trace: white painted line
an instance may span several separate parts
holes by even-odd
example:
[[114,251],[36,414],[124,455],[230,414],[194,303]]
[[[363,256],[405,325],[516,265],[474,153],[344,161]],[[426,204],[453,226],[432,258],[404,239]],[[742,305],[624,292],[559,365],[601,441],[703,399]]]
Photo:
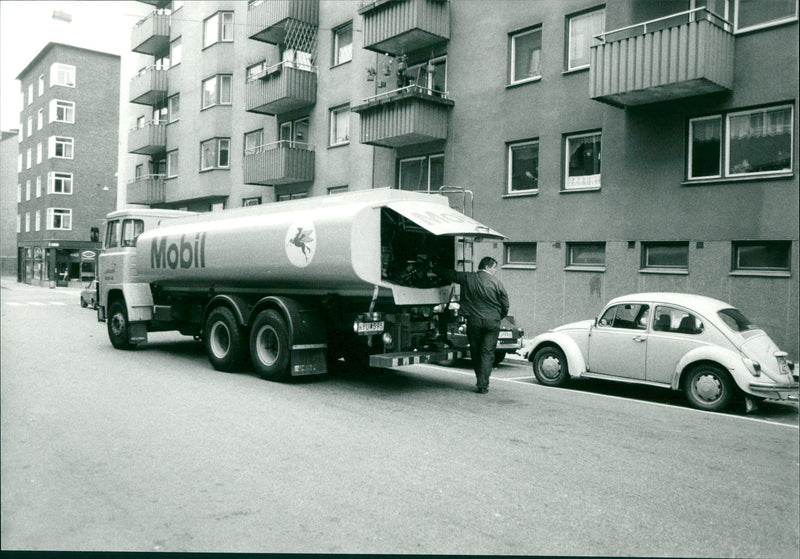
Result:
[[514,377],[504,378],[494,377],[496,381],[497,380],[515,381],[528,380],[535,379],[535,376],[531,375],[530,376],[518,377]]
[[14,302],[6,302],[3,304],[10,306],[24,306],[24,303]]
[[36,302],[30,301],[32,302],[28,302],[28,305],[37,306],[45,306],[45,303],[40,302]]
[[[791,425],[768,420],[708,411],[662,403],[636,399],[585,391],[572,391],[568,388],[552,387],[545,386],[537,383],[526,383],[520,382],[516,379],[491,377],[491,382],[498,381],[512,382],[516,385],[537,387],[543,389],[547,389],[567,391],[599,397],[638,403],[678,410],[703,414],[710,414],[716,417],[724,417],[761,423],[771,425],[787,427],[795,429],[800,429],[799,425]],[[423,364],[422,366],[438,369],[444,372],[454,373],[475,377],[473,372],[462,371],[440,366],[428,364]]]
[[66,306],[66,303],[62,302],[52,302],[49,304],[53,305],[60,306]]

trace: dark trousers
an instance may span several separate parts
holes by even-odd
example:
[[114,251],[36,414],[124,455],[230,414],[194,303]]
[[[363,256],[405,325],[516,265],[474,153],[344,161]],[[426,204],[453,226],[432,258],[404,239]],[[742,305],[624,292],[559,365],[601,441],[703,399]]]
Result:
[[478,388],[487,388],[489,384],[489,378],[493,367],[496,347],[500,330],[500,321],[469,317],[467,321],[467,335],[470,346],[470,352],[474,370],[476,375]]

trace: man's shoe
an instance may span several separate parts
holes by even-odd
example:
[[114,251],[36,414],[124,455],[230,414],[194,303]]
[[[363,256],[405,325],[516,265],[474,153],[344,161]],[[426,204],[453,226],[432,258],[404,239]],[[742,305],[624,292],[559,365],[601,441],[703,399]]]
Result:
[[478,387],[476,391],[477,393],[482,394],[487,394],[488,392],[488,388],[486,387]]

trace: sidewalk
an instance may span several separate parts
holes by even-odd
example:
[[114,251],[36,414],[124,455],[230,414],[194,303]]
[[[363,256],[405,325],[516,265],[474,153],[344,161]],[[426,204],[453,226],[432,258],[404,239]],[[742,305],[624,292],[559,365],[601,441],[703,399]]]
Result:
[[[0,287],[5,290],[21,291],[26,290],[51,289],[48,285],[37,286],[18,282],[15,276],[0,276]],[[78,293],[84,288],[80,285],[77,286],[61,287],[52,288],[53,291],[58,291],[74,293]]]

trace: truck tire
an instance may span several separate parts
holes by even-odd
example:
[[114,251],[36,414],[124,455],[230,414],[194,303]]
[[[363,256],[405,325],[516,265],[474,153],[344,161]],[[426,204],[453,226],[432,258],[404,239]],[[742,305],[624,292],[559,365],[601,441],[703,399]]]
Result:
[[122,350],[132,350],[136,345],[130,342],[130,325],[128,320],[127,309],[124,301],[117,300],[110,305],[109,314],[107,321],[107,328],[108,336],[114,348]]
[[242,368],[247,356],[246,340],[238,323],[232,311],[224,307],[219,307],[211,311],[206,321],[203,336],[206,353],[214,369],[224,372],[232,372]]
[[278,312],[268,309],[260,312],[256,317],[251,327],[250,340],[250,354],[253,365],[257,373],[265,380],[278,381],[285,380],[290,374],[290,336],[285,322]]

